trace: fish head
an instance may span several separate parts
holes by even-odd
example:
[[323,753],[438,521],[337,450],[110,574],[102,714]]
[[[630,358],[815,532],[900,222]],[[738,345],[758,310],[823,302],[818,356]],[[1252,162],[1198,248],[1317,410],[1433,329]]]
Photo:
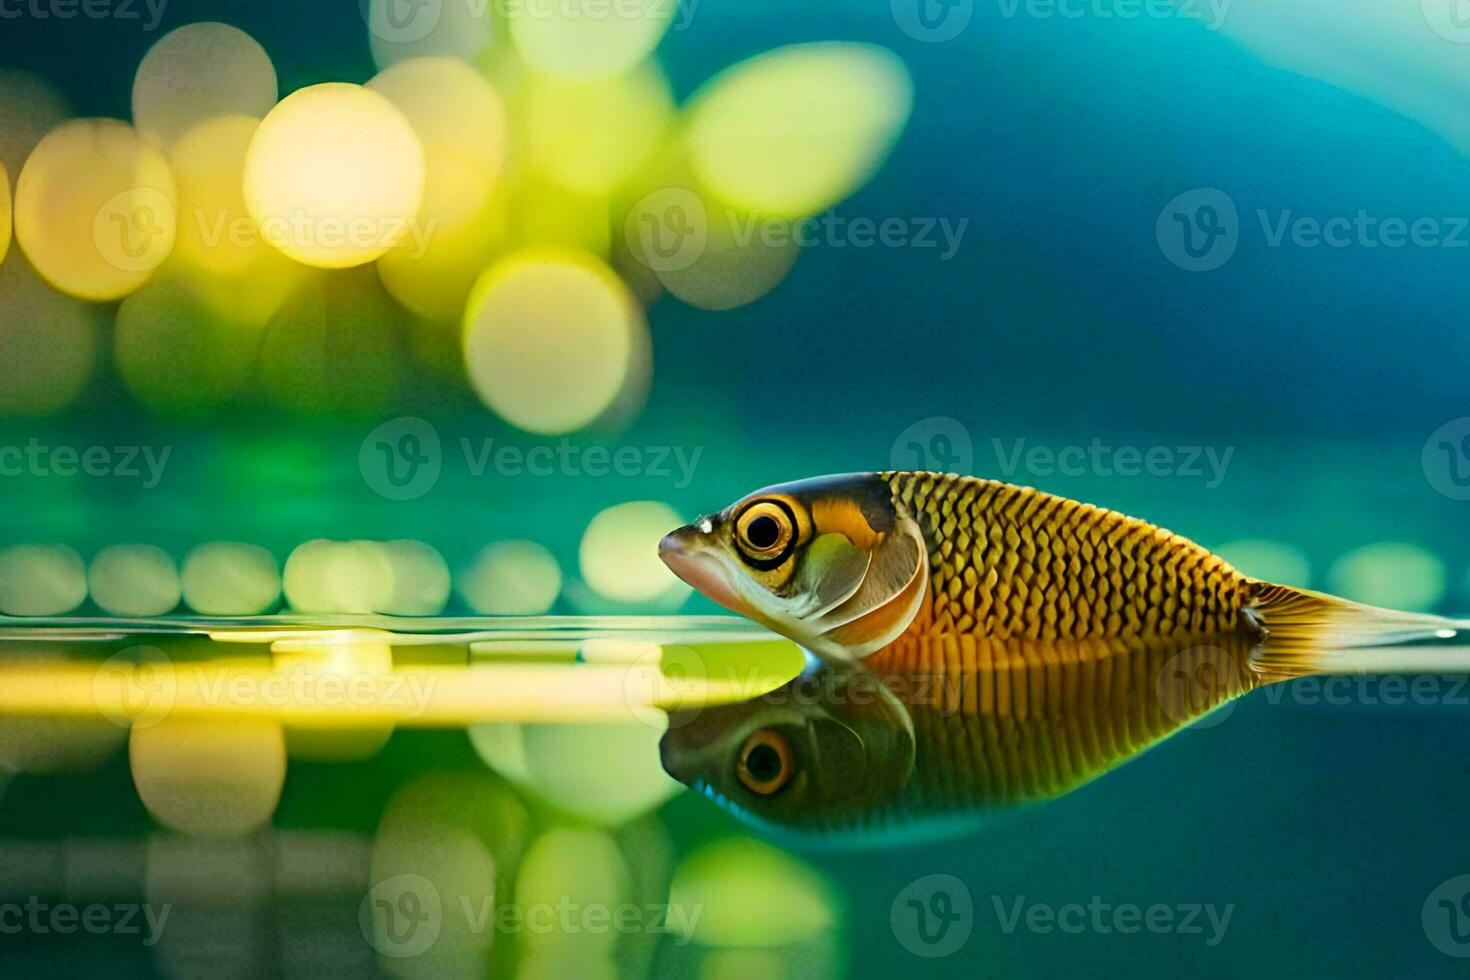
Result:
[[911,624],[927,595],[929,557],[921,528],[895,500],[888,484],[877,474],[854,474],[781,485],[754,492],[724,509],[667,534],[659,546],[662,559],[681,579],[726,608],[751,618],[829,661],[853,662],[891,643]]
[[835,665],[803,674],[781,688],[746,702],[672,712],[660,745],[661,764],[669,775],[752,825],[804,837],[835,836],[864,823],[904,788],[913,772],[915,753],[913,723],[906,707],[876,676],[859,667]]

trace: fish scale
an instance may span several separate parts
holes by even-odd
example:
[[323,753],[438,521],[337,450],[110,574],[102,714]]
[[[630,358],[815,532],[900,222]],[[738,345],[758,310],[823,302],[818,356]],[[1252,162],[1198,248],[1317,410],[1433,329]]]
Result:
[[979,478],[903,472],[881,473],[894,498],[919,524],[930,553],[930,586],[927,604],[914,627],[939,632],[981,632],[997,638],[1078,639],[1100,636],[1165,636],[1180,632],[1219,632],[1237,628],[1241,609],[1250,604],[1254,583],[1205,549],[1176,534],[1122,514],[1030,489]]

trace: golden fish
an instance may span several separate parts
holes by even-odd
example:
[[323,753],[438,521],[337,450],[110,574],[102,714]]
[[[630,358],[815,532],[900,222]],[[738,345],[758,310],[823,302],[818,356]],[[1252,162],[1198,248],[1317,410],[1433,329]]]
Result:
[[[1337,669],[1401,669],[1391,656],[1399,645],[1431,637],[1454,638],[1465,624],[1430,616],[1393,612],[1247,577],[1204,548],[1174,533],[1112,511],[996,481],[934,473],[887,472],[833,477],[771,487],[667,535],[659,551],[676,574],[714,600],[794,640],[829,664],[819,674],[828,683],[868,675],[907,687],[920,678],[938,678],[941,690],[960,688],[939,713],[895,694],[888,708],[889,727],[949,739],[935,768],[893,758],[869,779],[894,780],[903,793],[923,793],[923,778],[970,778],[939,811],[950,812],[955,801],[1012,803],[1061,793],[1153,744],[1200,713],[1169,708],[1159,672],[1211,650],[1208,667],[1221,681],[1202,698],[1202,710],[1266,683]],[[785,813],[787,826],[803,818],[798,800],[827,778],[814,761],[842,757],[842,748],[818,744],[817,732],[837,730],[788,709],[766,725],[768,698],[671,725],[664,752],[666,767],[742,812]],[[883,756],[857,735],[866,767]],[[844,713],[820,702],[805,706],[831,720]],[[808,769],[797,768],[798,742],[809,749]]]

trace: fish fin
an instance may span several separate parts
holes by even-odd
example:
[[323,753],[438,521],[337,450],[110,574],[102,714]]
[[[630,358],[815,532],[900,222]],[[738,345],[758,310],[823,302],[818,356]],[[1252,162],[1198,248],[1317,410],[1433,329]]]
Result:
[[1266,583],[1255,583],[1252,603],[1243,613],[1249,624],[1264,630],[1265,640],[1252,657],[1252,667],[1272,680],[1343,671],[1379,673],[1412,669],[1403,652],[1412,644],[1429,640],[1470,640],[1470,621],[1379,608],[1317,592]]
[[916,577],[927,578],[928,556],[920,538],[915,534],[898,533],[888,536],[875,550],[859,586],[845,600],[809,621],[810,626],[825,635],[837,629],[887,605],[911,586]]
[[886,602],[855,618],[826,632],[824,637],[863,656],[889,643],[908,626],[917,612],[927,589],[927,565],[921,564],[915,571],[907,584]]

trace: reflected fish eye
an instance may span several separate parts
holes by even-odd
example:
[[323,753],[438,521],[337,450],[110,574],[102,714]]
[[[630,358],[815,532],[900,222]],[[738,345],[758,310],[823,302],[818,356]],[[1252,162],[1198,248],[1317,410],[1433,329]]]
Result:
[[735,527],[735,539],[743,557],[757,568],[769,568],[779,564],[793,548],[795,536],[795,522],[787,505],[777,501],[759,501],[746,508],[737,519]]
[[745,788],[757,794],[769,796],[779,791],[787,785],[794,774],[793,760],[789,744],[784,735],[772,729],[765,729],[753,733],[742,747],[737,765],[737,777]]

